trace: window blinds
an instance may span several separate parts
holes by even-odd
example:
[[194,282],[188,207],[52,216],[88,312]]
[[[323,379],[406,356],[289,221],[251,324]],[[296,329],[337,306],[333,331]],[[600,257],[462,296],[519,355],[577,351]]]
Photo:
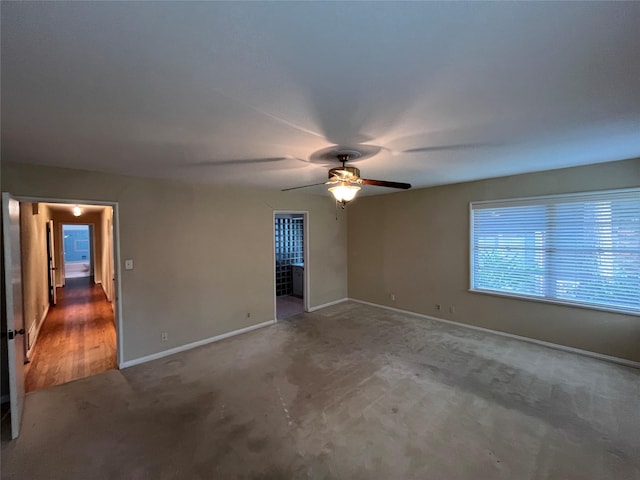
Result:
[[614,191],[486,202],[471,202],[471,289],[611,309],[628,313],[640,314],[640,188]]

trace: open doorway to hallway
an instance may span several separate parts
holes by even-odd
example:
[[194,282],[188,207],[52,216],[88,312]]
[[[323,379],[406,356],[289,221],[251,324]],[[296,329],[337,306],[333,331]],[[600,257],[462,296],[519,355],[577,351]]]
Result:
[[117,368],[117,332],[114,305],[115,301],[114,242],[113,227],[114,211],[110,205],[89,205],[48,202],[33,203],[24,201],[21,205],[21,232],[26,343],[28,365],[25,369],[25,388],[27,392],[49,387]]
[[305,239],[306,217],[305,213],[276,213],[274,219],[274,240],[275,274],[276,320],[289,318],[305,311],[306,275],[305,251],[306,243]]

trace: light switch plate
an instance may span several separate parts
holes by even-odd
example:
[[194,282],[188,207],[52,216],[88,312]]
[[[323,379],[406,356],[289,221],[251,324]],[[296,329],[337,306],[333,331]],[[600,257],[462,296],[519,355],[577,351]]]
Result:
[[133,268],[133,260],[131,259],[126,259],[125,262],[125,269],[128,270],[132,270]]

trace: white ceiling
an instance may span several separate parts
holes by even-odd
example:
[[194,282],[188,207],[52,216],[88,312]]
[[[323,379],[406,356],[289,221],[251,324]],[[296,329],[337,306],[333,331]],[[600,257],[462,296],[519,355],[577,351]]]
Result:
[[[183,2],[2,2],[2,158],[7,160],[223,184],[240,184],[279,188],[324,181],[327,167],[307,161],[314,152],[335,144],[355,148],[364,143],[383,147],[380,153],[357,164],[364,177],[413,183],[416,187],[640,157],[640,2],[445,2],[193,3]],[[365,187],[371,193],[383,193],[386,189]],[[432,151],[404,152],[429,146]],[[283,158],[251,164],[249,160]]]

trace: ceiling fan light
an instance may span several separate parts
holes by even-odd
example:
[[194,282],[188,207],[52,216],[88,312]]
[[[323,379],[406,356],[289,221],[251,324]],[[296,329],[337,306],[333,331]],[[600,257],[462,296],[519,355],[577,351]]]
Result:
[[337,186],[332,187],[328,189],[332,194],[336,201],[340,202],[344,204],[354,199],[357,193],[361,189],[359,186],[351,185],[347,182],[341,182],[341,184]]

